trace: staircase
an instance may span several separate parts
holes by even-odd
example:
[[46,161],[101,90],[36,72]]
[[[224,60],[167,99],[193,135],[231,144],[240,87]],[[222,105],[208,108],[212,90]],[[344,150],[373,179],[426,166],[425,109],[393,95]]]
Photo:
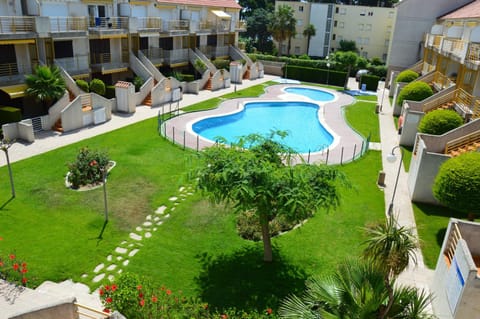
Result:
[[52,130],[62,133],[64,132],[61,121],[61,118],[59,118],[55,123],[52,128]]
[[143,105],[150,107],[152,106],[152,100],[151,93],[149,93],[143,101],[142,104]]
[[249,65],[246,71],[243,76],[243,79],[249,80],[250,78],[250,68]]
[[204,87],[204,89],[208,90],[212,90],[212,79],[211,74],[210,76],[206,83]]

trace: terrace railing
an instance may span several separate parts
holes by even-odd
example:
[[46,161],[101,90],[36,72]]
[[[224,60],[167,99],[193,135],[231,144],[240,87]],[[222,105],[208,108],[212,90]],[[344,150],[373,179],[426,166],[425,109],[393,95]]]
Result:
[[0,34],[11,34],[20,33],[35,32],[35,26],[34,17],[18,16],[0,16]]
[[441,35],[437,35],[427,34],[426,45],[428,47],[439,49],[440,49],[443,38],[443,36]]
[[480,43],[469,43],[468,49],[467,52],[466,59],[468,62],[479,63],[480,63]]
[[88,21],[86,17],[50,17],[50,32],[57,32],[78,31],[87,31],[88,27]]
[[155,65],[163,64],[164,60],[164,50],[161,48],[148,48],[150,49],[142,50],[141,51],[143,55],[144,55]]
[[468,46],[468,42],[458,39],[444,38],[442,42],[441,52],[444,54],[452,54],[463,60],[466,55]]
[[90,17],[89,26],[89,27],[96,28],[120,29],[128,29],[128,17]]
[[182,31],[189,31],[189,20],[170,20],[164,22],[164,30],[169,32]]
[[0,77],[5,76],[10,76],[19,74],[18,65],[17,63],[4,63],[0,64]]
[[81,56],[76,56],[68,58],[63,58],[55,59],[54,62],[63,68],[70,73],[74,73],[80,71],[84,71],[89,69],[89,59],[88,55],[79,55]]
[[162,19],[158,17],[139,17],[138,20],[138,30],[155,29],[162,29],[163,23]]
[[169,64],[175,64],[179,63],[188,62],[189,61],[188,56],[188,49],[178,49],[176,50],[164,50],[164,58],[166,63]]

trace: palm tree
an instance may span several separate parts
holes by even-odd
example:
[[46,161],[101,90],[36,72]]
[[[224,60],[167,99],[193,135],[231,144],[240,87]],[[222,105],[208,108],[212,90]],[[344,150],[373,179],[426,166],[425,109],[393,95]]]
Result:
[[392,216],[386,220],[385,224],[378,224],[366,229],[370,237],[365,242],[366,246],[364,250],[364,256],[366,260],[376,265],[377,268],[383,272],[385,284],[389,294],[389,301],[384,310],[378,318],[385,318],[394,302],[394,292],[393,283],[400,273],[406,269],[410,261],[416,263],[416,258],[415,251],[418,246],[417,241],[410,228],[398,227],[396,219]]
[[295,30],[296,20],[294,16],[293,8],[287,5],[279,5],[278,10],[273,13],[270,18],[270,22],[268,26],[268,30],[272,33],[273,38],[279,43],[279,47],[278,54],[280,57],[282,45],[285,40],[291,38],[295,34]]
[[307,55],[309,54],[309,50],[311,37],[315,36],[316,34],[316,29],[314,25],[312,24],[308,24],[304,30],[303,32],[303,36],[306,37],[307,37]]
[[48,108],[53,105],[54,102],[59,99],[65,94],[66,84],[60,73],[60,70],[55,66],[38,66],[33,74],[28,75],[24,78],[27,85],[26,94],[34,97],[37,101],[42,102],[45,111],[48,111]]

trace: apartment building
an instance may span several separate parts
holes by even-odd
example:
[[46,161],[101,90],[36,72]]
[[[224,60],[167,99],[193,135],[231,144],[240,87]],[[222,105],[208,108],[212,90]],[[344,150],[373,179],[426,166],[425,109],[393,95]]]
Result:
[[287,5],[293,8],[294,16],[297,21],[295,37],[291,39],[290,52],[288,52],[288,40],[279,49],[282,54],[292,54],[297,55],[306,54],[308,39],[302,33],[309,24],[315,25],[316,35],[311,38],[308,55],[313,56],[324,57],[338,49],[341,40],[355,41],[360,54],[364,57],[369,58],[378,57],[385,61],[387,54],[391,35],[392,35],[395,18],[395,9],[391,8],[319,3],[282,1],[275,1],[276,9],[281,5]]

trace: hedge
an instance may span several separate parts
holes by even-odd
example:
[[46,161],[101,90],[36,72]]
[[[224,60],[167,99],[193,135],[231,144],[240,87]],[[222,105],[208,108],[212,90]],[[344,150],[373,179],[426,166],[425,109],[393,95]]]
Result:
[[361,78],[359,84],[360,89],[362,86],[362,84],[366,84],[366,90],[371,91],[377,91],[378,85],[378,83],[380,79],[381,78],[375,75],[364,74]]
[[100,79],[94,78],[90,83],[90,91],[92,92],[103,96],[104,95],[106,90],[105,83]]
[[88,82],[84,80],[79,79],[77,80],[76,81],[76,85],[82,90],[87,93],[89,92],[89,86]]
[[301,81],[316,83],[327,84],[327,80],[329,85],[339,86],[343,87],[347,73],[345,72],[336,71],[325,69],[319,69],[315,68],[303,67],[291,65],[287,65],[287,68],[284,67],[284,71],[289,79],[293,79]]
[[109,99],[114,98],[116,97],[115,90],[115,86],[113,85],[107,85],[105,88],[105,97]]
[[21,109],[13,107],[7,106],[0,106],[0,126],[4,124],[18,122],[22,120],[22,116]]
[[423,117],[418,126],[418,131],[422,133],[430,134],[435,135],[441,135],[463,125],[464,122],[462,117],[454,110],[447,110],[439,109],[428,113]]

